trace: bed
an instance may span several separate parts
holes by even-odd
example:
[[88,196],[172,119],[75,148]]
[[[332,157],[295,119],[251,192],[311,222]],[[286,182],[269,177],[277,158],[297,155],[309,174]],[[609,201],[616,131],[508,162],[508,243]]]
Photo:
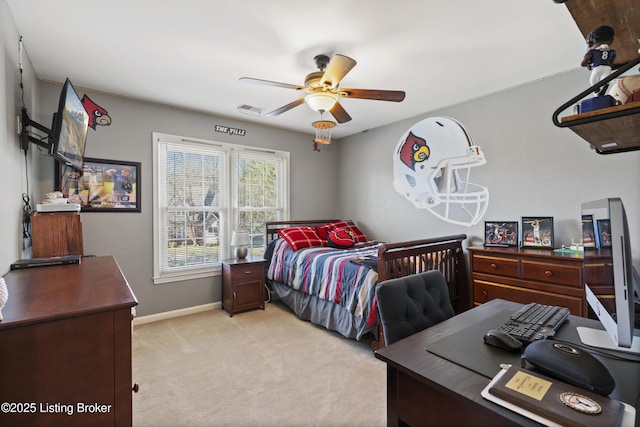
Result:
[[[442,271],[447,281],[451,301],[457,314],[468,309],[471,303],[469,280],[462,244],[467,235],[462,234],[444,237],[391,243],[368,241],[352,220],[327,219],[313,220],[276,221],[266,223],[265,238],[268,245],[264,255],[267,262],[267,285],[299,318],[337,332],[348,338],[360,340],[371,336],[373,350],[384,346],[383,332],[378,317],[375,296],[375,285],[385,280],[434,269]],[[336,224],[342,229],[343,225],[359,234],[353,247],[346,249],[327,246],[321,231]],[[289,239],[290,232],[309,228],[319,232],[319,241],[304,238],[305,244],[298,246]]]

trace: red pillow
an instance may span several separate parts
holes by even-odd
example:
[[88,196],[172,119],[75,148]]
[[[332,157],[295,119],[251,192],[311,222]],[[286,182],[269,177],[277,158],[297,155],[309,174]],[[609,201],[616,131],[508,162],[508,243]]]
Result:
[[350,248],[355,245],[354,234],[352,231],[345,228],[339,228],[341,229],[330,230],[327,241],[329,246],[331,247],[343,249]]
[[356,243],[367,242],[367,238],[364,234],[357,226],[348,224],[349,223],[342,221],[337,222],[329,223],[316,227],[317,234],[321,238],[327,239],[330,231],[335,229],[342,228],[352,231],[354,235],[354,239]]
[[279,230],[279,235],[295,250],[316,246],[326,246],[326,240],[320,239],[313,227],[305,226],[293,227]]
[[330,231],[336,229],[336,223],[327,223],[316,227],[316,232],[318,236],[322,239],[326,240],[328,237]]

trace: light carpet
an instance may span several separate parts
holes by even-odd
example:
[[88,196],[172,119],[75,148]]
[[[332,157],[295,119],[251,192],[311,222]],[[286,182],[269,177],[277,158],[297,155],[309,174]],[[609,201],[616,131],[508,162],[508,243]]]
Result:
[[368,342],[349,340],[336,333],[300,320],[284,304],[273,302],[266,304],[266,309],[237,313],[232,317],[221,309],[135,326],[133,334],[133,381],[141,386],[139,392],[133,395],[134,426],[371,426],[386,426],[386,365],[374,357]]

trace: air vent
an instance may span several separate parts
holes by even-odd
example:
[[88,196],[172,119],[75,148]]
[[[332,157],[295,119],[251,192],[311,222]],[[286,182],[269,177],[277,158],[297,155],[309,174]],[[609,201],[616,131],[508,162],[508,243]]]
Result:
[[238,111],[244,114],[255,116],[258,116],[262,114],[263,108],[260,108],[244,104],[243,104],[237,107]]

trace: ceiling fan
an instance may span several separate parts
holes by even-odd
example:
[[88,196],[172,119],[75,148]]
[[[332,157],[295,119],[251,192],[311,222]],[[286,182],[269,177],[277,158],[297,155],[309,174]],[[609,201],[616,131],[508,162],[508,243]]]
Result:
[[367,89],[339,88],[339,83],[356,64],[355,60],[344,55],[336,54],[331,59],[325,55],[317,55],[314,60],[319,71],[310,73],[305,77],[304,86],[246,77],[239,78],[244,81],[307,92],[304,96],[266,114],[266,116],[277,116],[298,106],[307,103],[311,109],[322,113],[328,111],[338,123],[345,123],[352,119],[338,101],[342,98],[350,98],[399,102],[403,101],[405,97],[405,91],[399,91]]

